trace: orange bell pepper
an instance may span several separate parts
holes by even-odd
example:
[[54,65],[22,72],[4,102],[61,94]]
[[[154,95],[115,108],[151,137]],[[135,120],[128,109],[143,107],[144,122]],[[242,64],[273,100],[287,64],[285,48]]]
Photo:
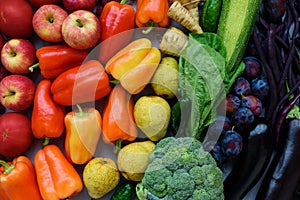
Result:
[[167,0],[139,0],[137,1],[136,10],[136,15],[135,22],[138,27],[149,27],[149,28],[146,33],[150,31],[154,27],[167,27],[170,23],[170,18],[168,17],[169,1]]
[[122,86],[131,94],[136,94],[140,92],[144,89],[151,79],[158,66],[161,59],[161,53],[156,47],[152,47],[152,44],[150,40],[146,38],[143,38],[135,40],[122,49],[116,54],[106,63],[105,70],[110,74],[117,80],[119,80]]
[[51,90],[52,81],[47,79],[43,79],[38,83],[34,99],[31,121],[31,125],[34,137],[39,139],[42,138],[57,138],[61,136],[64,130],[64,119],[66,112],[64,107],[58,104],[54,101],[52,97]]
[[119,83],[112,90],[108,98],[104,107],[103,114],[103,122],[102,126],[103,138],[106,143],[112,142],[116,142],[117,146],[117,149],[120,148],[121,143],[123,140],[132,141],[136,139],[138,131],[137,132],[137,127],[134,121],[133,112],[134,106],[134,102],[132,98],[132,95],[127,92]]
[[30,159],[24,156],[18,156],[20,157],[14,158],[12,162],[8,163],[0,159],[0,200],[22,200],[26,199],[35,200],[42,200],[36,180],[36,176],[33,165]]
[[37,180],[41,195],[44,200],[56,200],[65,199],[70,197],[75,196],[81,192],[83,188],[83,184],[81,179],[78,173],[72,165],[66,158],[63,154],[61,150],[55,144],[50,144],[43,147],[43,149],[38,150],[34,158],[34,165],[37,177]]
[[94,108],[88,108],[82,109],[78,104],[78,111],[73,111],[68,113],[65,117],[66,134],[65,143],[65,147],[66,155],[69,160],[75,164],[84,164],[91,160],[96,150],[97,145],[100,137],[102,120],[101,116],[98,110]]
[[89,60],[81,65],[68,70],[59,75],[53,82],[51,88],[51,92],[53,96],[54,101],[64,106],[69,106],[92,101],[98,100],[107,95],[111,90],[108,74],[106,73],[104,68],[100,62],[96,60]]

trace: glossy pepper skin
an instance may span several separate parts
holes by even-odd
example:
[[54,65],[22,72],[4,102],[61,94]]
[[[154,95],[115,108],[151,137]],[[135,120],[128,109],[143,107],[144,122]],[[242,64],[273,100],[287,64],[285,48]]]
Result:
[[81,179],[79,175],[75,169],[72,165],[66,158],[63,154],[59,147],[53,144],[49,144],[38,150],[34,158],[34,165],[37,177],[38,184],[41,195],[44,200],[56,200],[65,199],[76,195],[81,192],[83,188],[83,184]]
[[136,15],[135,22],[138,27],[153,27],[157,26],[160,27],[164,27],[168,26],[170,22],[170,18],[168,16],[169,3],[168,0],[137,0],[136,11]]
[[112,90],[109,96],[106,101],[103,112],[103,122],[102,126],[103,138],[106,143],[113,142],[124,141],[122,140],[132,141],[136,139],[137,135],[137,127],[134,121],[133,113],[134,103],[133,99],[131,94],[126,91],[120,84],[117,84]]
[[94,155],[100,137],[101,131],[102,118],[98,110],[90,107],[82,109],[78,104],[78,109],[70,112],[65,116],[66,136],[65,143],[65,147],[66,155],[68,160],[75,164],[84,164],[91,160]]
[[143,38],[135,40],[122,49],[116,54],[106,63],[105,70],[110,74],[117,80],[119,80],[123,88],[127,90],[131,94],[137,94],[143,90],[149,82],[158,66],[161,59],[161,55],[159,50],[157,48],[153,47],[151,41],[146,38]]
[[65,107],[55,102],[52,97],[51,90],[52,80],[47,79],[43,79],[38,83],[34,99],[31,121],[31,125],[34,137],[39,139],[42,138],[57,138],[61,136],[65,128],[64,123],[64,118],[66,114]]
[[35,65],[29,68],[32,72],[34,68],[38,67],[40,68],[40,72],[43,78],[47,79],[51,79],[55,78],[60,74],[65,71],[71,68],[75,67],[79,65],[85,60],[88,55],[89,52],[86,50],[79,50],[72,48],[69,46],[65,44],[56,44],[58,45],[54,45],[44,46],[36,50],[36,56],[40,62]]
[[81,65],[68,70],[59,75],[53,82],[51,88],[51,92],[53,96],[54,101],[64,106],[69,106],[92,101],[98,100],[102,98],[108,94],[111,90],[108,74],[106,73],[104,68],[100,62],[96,60],[89,60]]
[[[131,39],[133,34],[133,30],[135,26],[135,13],[134,8],[130,5],[126,4],[126,0],[122,0],[120,3],[113,1],[108,2],[104,7],[102,11],[100,16],[101,32],[100,43],[101,41],[100,47],[99,54],[98,58],[101,63],[106,63],[110,57],[111,57],[119,50],[129,43]],[[115,36],[120,33],[122,34]]]
[[24,156],[20,156],[13,159],[12,162],[8,163],[0,159],[0,200],[24,200],[24,194],[26,199],[37,200],[42,200],[39,189],[37,184],[35,171],[32,163],[30,159]]

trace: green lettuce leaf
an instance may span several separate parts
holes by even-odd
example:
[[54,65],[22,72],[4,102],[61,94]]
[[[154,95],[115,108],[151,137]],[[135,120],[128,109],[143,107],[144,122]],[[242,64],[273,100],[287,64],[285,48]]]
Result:
[[[217,34],[209,34],[208,40],[205,40],[205,35],[195,34],[190,34],[189,38],[189,42],[187,46],[184,50],[179,59],[179,101],[181,108],[181,124],[177,134],[199,138],[205,127],[216,120],[216,110],[217,106],[225,96],[224,80],[229,82],[225,67],[225,57],[220,52],[221,46]],[[216,39],[211,39],[212,37],[216,37]],[[216,41],[218,44],[214,45]]]

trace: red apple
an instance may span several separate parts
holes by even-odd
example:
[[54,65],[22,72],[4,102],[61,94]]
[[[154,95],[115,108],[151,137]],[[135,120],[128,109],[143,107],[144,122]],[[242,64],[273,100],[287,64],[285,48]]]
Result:
[[98,43],[100,36],[100,24],[99,20],[95,14],[93,12],[85,10],[80,10],[73,12],[68,15],[68,16],[64,21],[62,27],[62,32],[63,38],[66,43],[73,48],[78,49],[87,49],[92,47]]
[[43,40],[44,40],[48,42],[59,42],[63,41],[62,32],[61,33],[62,28],[62,24],[65,19],[68,15],[68,14],[64,9],[57,5],[52,4],[48,4],[42,6],[37,10],[33,16],[33,18],[32,22],[34,30],[39,37]]
[[63,0],[63,4],[65,9],[69,12],[73,12],[79,10],[87,10],[91,11],[95,8],[97,3],[96,0]]
[[1,61],[3,65],[9,72],[17,74],[25,74],[30,72],[29,67],[34,64],[36,57],[36,50],[32,42],[28,40],[24,39],[11,39],[6,42],[1,51]]
[[31,3],[30,4],[38,8],[39,7],[40,7],[47,4],[59,4],[63,1],[61,0],[27,0]]
[[31,128],[31,122],[29,118],[25,115],[19,112],[8,112],[0,116],[0,154],[4,155],[5,156],[16,156],[21,154],[25,152],[30,146],[33,140],[33,136]]
[[19,111],[27,109],[32,104],[35,92],[36,87],[34,82],[31,79],[24,75],[19,75],[13,74],[7,76],[1,80],[0,85],[0,93],[1,101],[2,105],[8,109],[13,110]]
[[25,0],[1,0],[0,3],[0,29],[2,33],[11,38],[27,38],[33,35],[32,19],[34,11],[30,4]]

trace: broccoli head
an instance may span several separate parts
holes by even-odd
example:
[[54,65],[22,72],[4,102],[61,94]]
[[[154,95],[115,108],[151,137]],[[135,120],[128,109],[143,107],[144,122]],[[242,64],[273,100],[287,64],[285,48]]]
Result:
[[224,200],[223,185],[223,174],[217,165],[217,164],[209,152],[205,151],[201,142],[193,137],[182,137],[178,138],[172,137],[167,137],[158,142],[156,146],[149,156],[150,162],[146,169],[144,176],[141,182],[137,185],[136,189],[137,195],[140,200],[157,200],[161,199],[166,200]]

